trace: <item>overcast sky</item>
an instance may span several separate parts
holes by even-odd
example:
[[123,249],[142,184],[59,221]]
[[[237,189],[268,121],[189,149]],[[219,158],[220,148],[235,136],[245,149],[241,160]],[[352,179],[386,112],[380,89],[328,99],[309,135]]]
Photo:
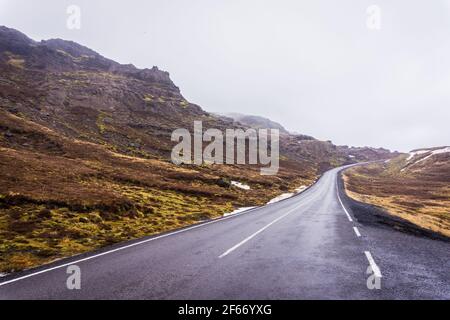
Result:
[[[238,112],[263,116],[279,122],[288,129],[340,144],[360,146],[386,147],[395,150],[406,151],[416,148],[450,144],[450,0],[419,1],[403,0],[304,1],[220,0],[161,0],[157,1],[63,0],[0,0],[0,25],[16,28],[36,40],[58,37],[79,42],[118,62],[131,63],[141,68],[156,66],[168,71],[187,99],[211,112]],[[73,30],[66,28],[68,5],[78,5],[81,10],[81,30]],[[367,26],[368,15],[367,8],[376,4],[381,11],[381,29],[374,29],[378,17],[371,12],[372,29]]]

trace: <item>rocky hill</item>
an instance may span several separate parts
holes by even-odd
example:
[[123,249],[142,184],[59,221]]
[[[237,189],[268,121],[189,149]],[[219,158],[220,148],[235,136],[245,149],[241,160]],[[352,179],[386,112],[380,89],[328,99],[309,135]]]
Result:
[[[131,65],[122,65],[76,43],[59,39],[37,42],[17,31],[6,27],[0,27],[0,271],[19,270],[61,257],[87,251],[113,243],[164,231],[221,215],[237,207],[261,205],[280,194],[311,183],[324,171],[332,167],[357,161],[393,157],[389,151],[366,148],[356,149],[335,146],[330,142],[317,140],[303,135],[283,134],[280,143],[281,160],[279,175],[262,177],[257,166],[222,165],[176,166],[171,163],[169,155],[174,144],[170,139],[172,131],[178,128],[192,129],[194,120],[203,121],[205,128],[248,128],[248,124],[212,115],[186,100],[172,81],[168,73],[157,68],[139,69]],[[247,185],[248,189],[239,188],[232,181]]]
[[450,191],[449,187],[450,177],[450,146],[414,150],[409,153],[398,156],[388,161],[350,170],[345,175],[346,184],[348,192],[354,199],[380,207],[392,214],[409,221],[419,226],[439,233],[450,238]]
[[221,115],[230,118],[237,122],[239,122],[245,126],[257,129],[266,128],[277,129],[282,134],[289,134],[289,132],[280,124],[269,119],[263,117],[251,115],[246,115],[238,113],[226,113]]

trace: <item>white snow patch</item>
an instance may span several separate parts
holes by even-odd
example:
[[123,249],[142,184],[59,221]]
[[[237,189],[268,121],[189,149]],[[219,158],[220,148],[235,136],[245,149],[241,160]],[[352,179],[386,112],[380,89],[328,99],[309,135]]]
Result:
[[450,147],[446,147],[444,148],[438,149],[431,151],[429,150],[425,152],[423,152],[420,154],[431,152],[431,154],[413,163],[412,165],[414,165],[421,162],[426,160],[435,155],[445,153],[450,152]]
[[408,156],[407,161],[410,161],[414,156],[423,154],[430,153],[429,155],[412,163],[408,166],[400,170],[402,172],[406,170],[408,168],[421,162],[425,161],[435,155],[445,153],[450,152],[450,147],[444,147],[444,148],[433,150],[421,150],[413,152],[411,152],[409,158]]
[[349,155],[350,158],[355,158],[355,156],[353,155]]
[[7,276],[7,274],[5,273],[0,273],[0,278],[3,277]]
[[240,213],[251,209],[255,208],[257,207],[241,207],[243,208],[239,208],[235,210],[234,211],[229,213],[226,213],[222,216],[228,216]]
[[450,152],[450,147],[444,147],[446,148],[439,149],[432,151],[432,153],[433,155],[445,153]]
[[412,165],[414,165],[421,162],[426,160],[433,156],[433,154],[431,154],[413,163]]
[[270,204],[278,202],[284,200],[293,196],[295,194],[293,193],[283,193],[285,194],[281,194],[281,195],[276,197],[268,202],[268,204]]
[[303,185],[297,188],[296,188],[294,193],[285,193],[278,196],[268,202],[268,204],[270,204],[278,202],[289,198],[295,195],[296,194],[301,192],[305,190],[308,186]]
[[251,189],[250,186],[246,185],[236,181],[231,181],[231,185],[232,185],[245,190],[249,190]]
[[420,150],[412,152],[409,153],[409,157],[405,160],[408,161],[409,161],[417,155],[425,154],[426,153],[430,152],[430,150]]
[[389,160],[384,161],[384,163],[388,163],[392,160],[391,159],[387,159]]
[[303,191],[308,187],[304,185],[301,186],[295,189],[295,193],[298,193]]

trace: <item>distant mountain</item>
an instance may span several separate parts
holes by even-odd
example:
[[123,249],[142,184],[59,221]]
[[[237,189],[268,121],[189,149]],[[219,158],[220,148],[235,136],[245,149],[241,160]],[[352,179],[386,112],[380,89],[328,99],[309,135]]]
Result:
[[[187,225],[232,211],[237,207],[261,205],[278,195],[312,183],[324,170],[347,163],[393,157],[388,151],[368,148],[356,149],[335,146],[330,141],[319,141],[311,137],[289,133],[280,125],[264,118],[244,116],[238,123],[232,118],[214,116],[184,98],[168,73],[157,68],[143,69],[117,63],[77,43],[58,39],[37,42],[16,30],[0,26],[0,226],[0,271],[19,270],[61,257],[83,252],[114,243]],[[259,166],[228,165],[176,166],[170,162],[170,154],[175,143],[171,141],[171,133],[178,128],[192,129],[194,120],[203,121],[204,127],[224,130],[228,128],[277,127],[283,131],[280,143],[280,170],[277,176],[260,176]],[[236,188],[237,183],[248,185],[249,189]]]
[[439,233],[450,238],[450,191],[449,187],[450,177],[450,147],[435,147],[414,150],[407,154],[402,154],[387,161],[362,167],[355,168],[345,173],[345,177],[348,192],[354,199],[380,207],[391,214],[407,220],[419,226]]
[[283,134],[289,134],[289,132],[280,124],[269,119],[263,117],[251,115],[247,115],[238,113],[226,113],[222,115],[230,118],[237,122],[239,122],[244,125],[252,128],[259,129],[268,128],[273,129],[277,129]]
[[[440,147],[417,149],[413,150],[409,153],[407,158],[403,159],[403,164],[400,172],[411,173],[428,172],[432,170],[438,166],[443,164],[448,165],[450,158],[450,146],[444,146]],[[439,170],[439,174],[444,178],[448,178],[448,181],[450,181],[450,170],[444,172],[440,172],[443,170]]]
[[285,152],[290,152],[299,155],[315,155],[315,161],[320,162],[327,159],[340,158],[341,163],[346,163],[367,161],[380,160],[389,158],[400,154],[396,152],[393,153],[389,150],[382,148],[360,147],[336,146],[330,141],[319,141],[313,137],[297,133],[292,133],[288,131],[280,124],[269,119],[260,116],[248,115],[237,113],[225,113],[223,114],[215,114],[219,117],[225,117],[241,124],[245,126],[257,129],[264,128],[278,129],[283,136],[282,138],[284,142]]

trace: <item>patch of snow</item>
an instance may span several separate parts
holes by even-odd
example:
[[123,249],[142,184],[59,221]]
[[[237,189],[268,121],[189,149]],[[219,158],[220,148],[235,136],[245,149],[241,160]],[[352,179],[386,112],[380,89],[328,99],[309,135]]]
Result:
[[301,186],[295,189],[295,193],[299,193],[303,191],[308,187],[304,185]]
[[349,155],[350,158],[355,158],[355,156],[353,155]]
[[409,157],[405,160],[408,161],[409,161],[417,155],[425,154],[426,153],[430,152],[430,150],[420,150],[412,152],[409,153]]
[[422,154],[424,153],[431,152],[431,154],[417,161],[410,165],[414,165],[421,162],[426,160],[435,155],[445,153],[450,152],[450,147],[446,147],[444,148],[443,148],[431,151],[429,150],[426,152],[422,152]]
[[286,199],[291,197],[295,194],[293,193],[283,193],[285,194],[281,194],[281,195],[276,197],[268,202],[268,204],[272,204]]
[[249,190],[251,189],[250,186],[246,185],[236,181],[231,181],[231,185],[232,185],[245,190]]
[[432,153],[433,155],[445,153],[450,152],[450,147],[445,147],[445,148],[434,150]]
[[400,173],[404,171],[408,168],[421,162],[425,161],[435,155],[450,152],[450,147],[444,147],[444,148],[433,150],[420,150],[413,152],[411,152],[409,158],[408,156],[407,161],[410,161],[414,156],[423,154],[430,153],[429,155],[410,164],[406,167],[400,170]]
[[7,274],[5,273],[0,273],[0,278],[3,277],[7,276]]
[[278,196],[268,202],[267,204],[270,204],[278,202],[284,200],[293,196],[305,190],[308,186],[303,185],[295,189],[294,193],[285,193]]
[[421,162],[426,160],[433,156],[433,154],[431,154],[413,163],[412,165],[414,165]]
[[389,160],[384,161],[384,163],[388,163],[392,160],[391,159],[387,159]]
[[256,208],[257,207],[242,207],[237,209],[232,212],[228,213],[226,213],[223,215],[224,217],[240,213],[251,209]]

